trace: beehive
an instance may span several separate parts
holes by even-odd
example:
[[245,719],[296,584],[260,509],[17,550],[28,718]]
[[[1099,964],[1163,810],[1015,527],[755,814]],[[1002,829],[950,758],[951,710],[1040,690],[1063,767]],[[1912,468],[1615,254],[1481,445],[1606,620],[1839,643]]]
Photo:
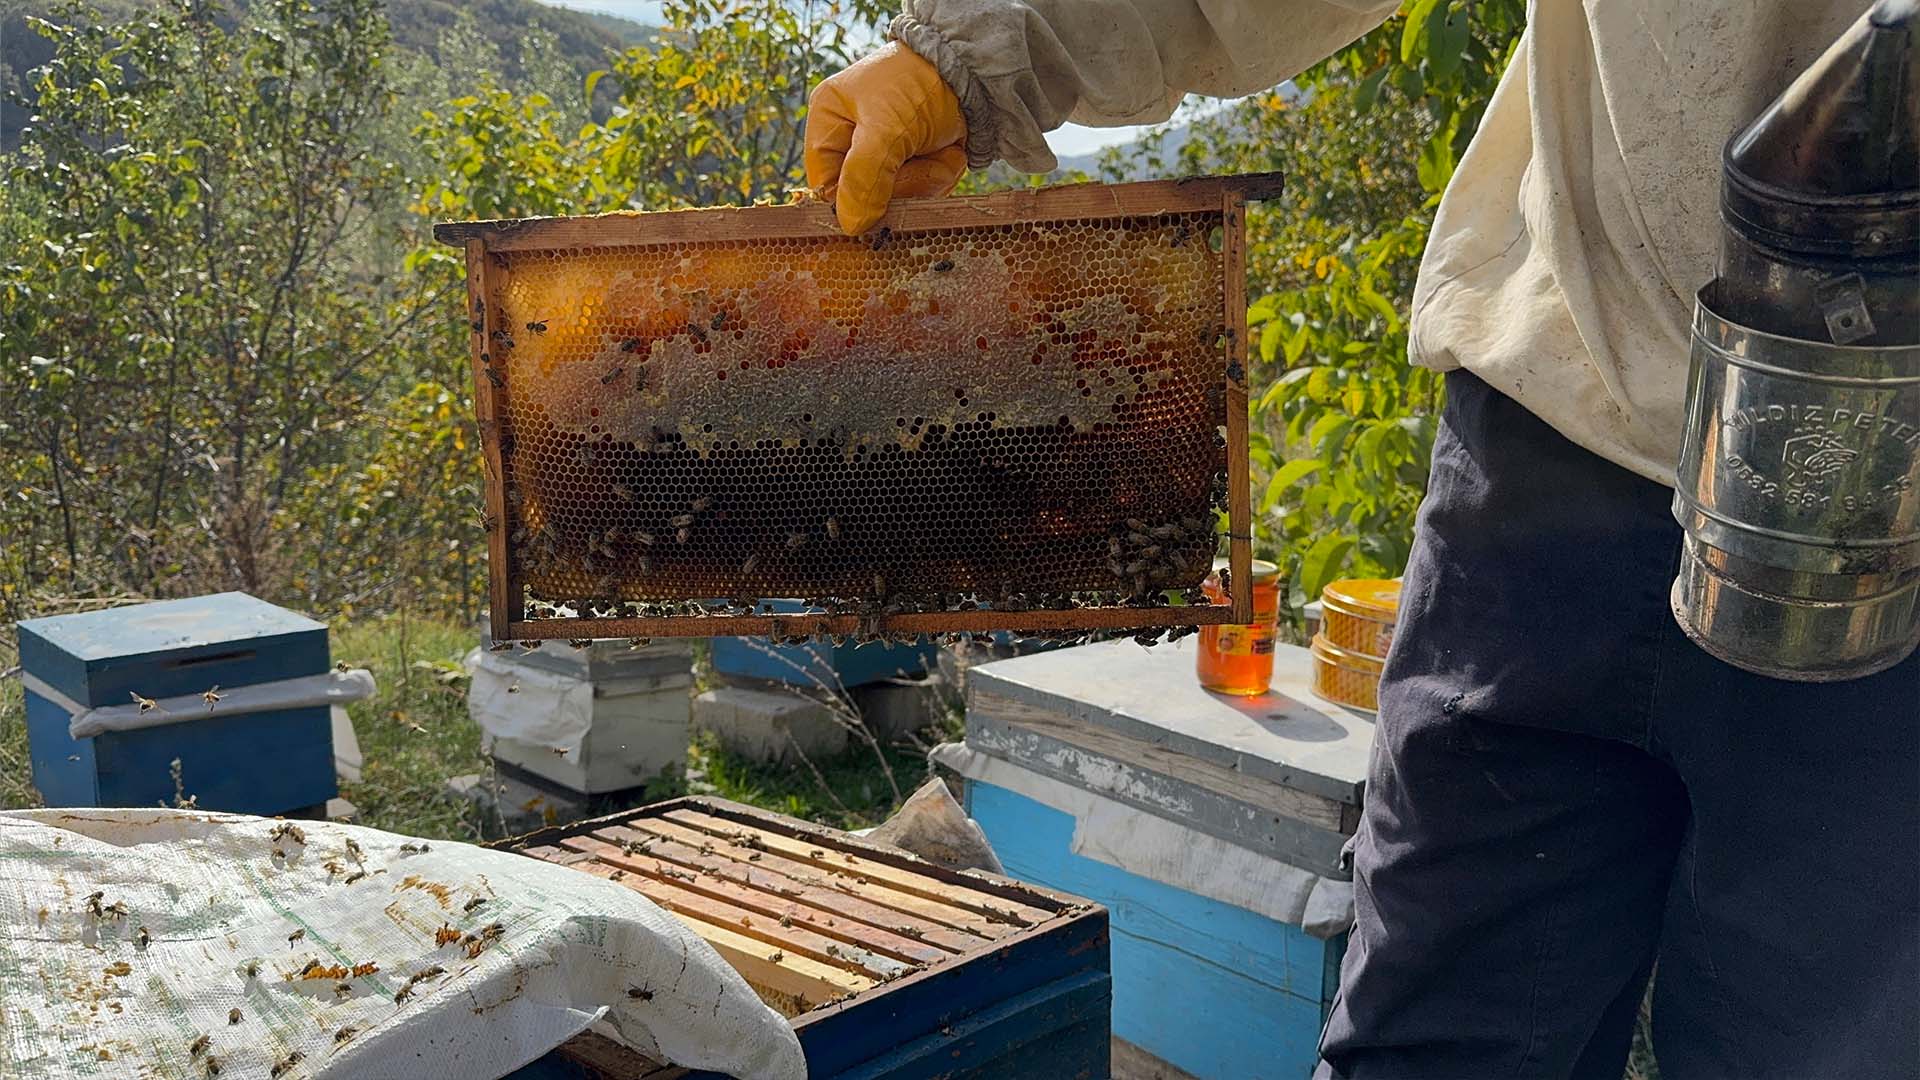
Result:
[[[1110,997],[1106,910],[1075,897],[990,875],[958,873],[830,829],[714,798],[681,799],[542,831],[504,843],[524,854],[614,880],[647,896],[706,940],[767,1002],[792,1020],[813,1076],[881,1078],[940,1075],[971,1080],[1016,1075],[1094,1078],[1106,1075]],[[581,1036],[555,1054],[570,1067],[564,1074],[639,1080],[684,1075],[592,1036]]]
[[[1232,619],[1238,609],[1164,607],[1164,593],[1196,587],[1211,565],[1217,511],[1228,511],[1236,566],[1249,557],[1244,400],[1244,200],[1272,193],[1278,180],[1267,176],[1030,190],[966,199],[902,201],[870,235],[843,237],[824,204],[441,225],[436,236],[466,246],[476,392],[487,456],[494,634],[499,639],[733,633],[855,633],[1173,625]],[[778,617],[760,609],[760,597],[808,598],[817,614]]]

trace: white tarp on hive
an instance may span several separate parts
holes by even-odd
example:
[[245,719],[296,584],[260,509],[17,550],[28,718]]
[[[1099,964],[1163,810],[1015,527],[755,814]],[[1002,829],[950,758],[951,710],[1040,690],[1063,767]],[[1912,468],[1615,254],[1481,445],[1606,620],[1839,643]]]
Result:
[[0,1022],[0,1076],[201,1077],[210,1056],[224,1076],[260,1077],[291,1058],[284,1078],[480,1078],[502,1076],[601,1019],[629,1044],[656,1060],[765,1080],[804,1078],[805,1064],[792,1029],[710,947],[636,892],[614,883],[518,855],[442,841],[421,842],[372,829],[331,823],[296,823],[301,835],[273,833],[283,823],[249,816],[154,809],[0,811],[0,978],[8,1013]]

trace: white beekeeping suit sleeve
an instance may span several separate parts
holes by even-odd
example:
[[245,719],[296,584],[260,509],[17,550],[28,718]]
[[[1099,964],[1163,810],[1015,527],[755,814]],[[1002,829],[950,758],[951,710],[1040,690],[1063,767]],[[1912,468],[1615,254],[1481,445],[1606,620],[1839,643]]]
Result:
[[1372,29],[1398,9],[1398,0],[911,0],[892,24],[892,36],[934,65],[959,98],[968,124],[968,163],[977,169],[1000,159],[1023,171],[1046,172],[1058,165],[1041,134],[1068,121],[1096,126],[1154,123],[1167,119],[1186,93],[1235,98],[1267,89],[1294,75]]

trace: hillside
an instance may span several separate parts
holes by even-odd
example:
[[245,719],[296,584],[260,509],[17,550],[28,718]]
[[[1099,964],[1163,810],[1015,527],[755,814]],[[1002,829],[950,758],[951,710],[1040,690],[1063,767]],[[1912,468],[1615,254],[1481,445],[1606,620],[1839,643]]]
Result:
[[[561,9],[528,0],[398,0],[387,5],[396,50],[425,55],[441,68],[458,68],[462,58],[438,56],[440,40],[462,11],[470,15],[476,28],[498,47],[509,78],[520,78],[520,44],[526,29],[537,26],[555,35],[561,54],[571,59],[581,78],[604,65],[605,54],[645,41],[653,28],[614,16]],[[22,96],[27,73],[52,57],[49,43],[26,24],[29,16],[47,17],[60,6],[53,0],[0,0],[0,149],[11,149],[28,115]],[[86,6],[108,17],[123,17],[140,9],[139,0],[93,0]],[[234,7],[243,9],[246,0],[234,0]]]

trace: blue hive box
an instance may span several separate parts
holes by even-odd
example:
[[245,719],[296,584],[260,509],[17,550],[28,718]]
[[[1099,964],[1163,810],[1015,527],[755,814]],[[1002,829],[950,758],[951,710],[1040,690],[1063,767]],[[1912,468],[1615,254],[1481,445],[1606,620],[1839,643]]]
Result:
[[[194,719],[75,740],[69,733],[70,710],[30,687],[25,698],[33,780],[49,806],[171,806],[176,794],[169,763],[181,760],[181,788],[204,809],[272,815],[320,806],[337,793],[328,707]],[[326,625],[241,593],[235,592],[19,622],[19,652],[23,673],[75,704],[87,707],[130,703],[133,695],[157,699],[325,673],[331,665]]]
[[[710,659],[715,672],[723,676],[776,682],[810,689],[818,685],[846,689],[893,678],[918,676],[935,662],[937,647],[923,639],[913,645],[872,643],[860,647],[850,643],[838,646],[811,643],[804,645],[773,645],[763,638],[748,639],[726,637],[712,639]],[[763,601],[763,610],[786,613],[807,610],[798,601]]]
[[1358,826],[1373,730],[1372,716],[1315,698],[1307,650],[1279,645],[1270,692],[1248,698],[1211,694],[1196,682],[1194,638],[1144,651],[1131,641],[1113,641],[998,661],[969,670],[965,744],[939,747],[932,758],[966,777],[966,809],[982,828],[1010,876],[1102,903],[1111,913],[1112,1020],[1116,1060],[1129,1074],[1186,1076],[1206,1080],[1307,1080],[1316,1065],[1318,1036],[1334,997],[1351,917],[1351,874],[1341,850]]

